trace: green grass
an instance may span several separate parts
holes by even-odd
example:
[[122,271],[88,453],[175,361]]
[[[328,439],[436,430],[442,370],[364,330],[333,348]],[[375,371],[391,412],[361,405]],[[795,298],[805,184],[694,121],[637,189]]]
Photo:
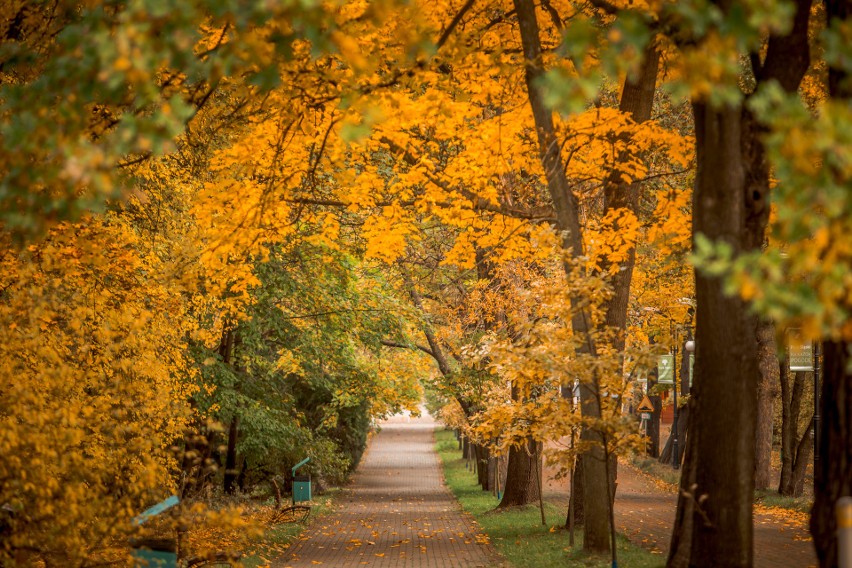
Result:
[[660,463],[658,459],[645,456],[634,456],[630,458],[632,464],[642,471],[665,482],[675,488],[679,487],[681,470],[676,470],[669,464]]
[[776,490],[757,490],[755,493],[755,502],[767,507],[774,507],[802,512],[803,513],[809,513],[813,502],[809,497],[788,497],[780,495]]
[[[772,507],[808,513],[813,503],[810,497],[789,497],[781,496],[776,490],[755,490],[754,503],[768,507]],[[630,459],[632,464],[642,471],[670,485],[674,488],[678,486],[680,481],[680,470],[674,470],[670,465],[662,464],[656,459],[643,456],[635,456]]]
[[329,489],[321,496],[315,497],[311,504],[311,512],[309,516],[304,522],[281,524],[272,529],[265,532],[261,539],[255,542],[250,550],[246,551],[241,561],[243,568],[257,568],[269,565],[272,560],[284,554],[289,546],[308,528],[334,511],[334,501],[341,495],[342,489]]
[[[443,464],[446,482],[464,509],[471,514],[499,552],[513,568],[536,568],[545,566],[588,567],[611,567],[610,556],[590,556],[582,553],[582,527],[575,531],[575,547],[570,549],[568,532],[562,528],[566,511],[552,503],[545,502],[546,526],[542,526],[539,508],[535,505],[499,512],[493,511],[499,501],[490,493],[482,491],[476,483],[476,476],[466,468],[453,433],[449,431],[436,431],[436,448]],[[652,553],[632,544],[620,534],[617,540],[618,566],[633,568],[655,568],[664,566],[665,560],[661,555]]]

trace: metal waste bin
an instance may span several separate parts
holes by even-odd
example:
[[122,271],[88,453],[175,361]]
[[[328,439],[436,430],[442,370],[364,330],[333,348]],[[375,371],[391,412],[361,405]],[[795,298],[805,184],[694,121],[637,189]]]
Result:
[[310,461],[310,457],[304,459],[293,467],[291,471],[293,481],[292,492],[292,500],[294,505],[300,502],[311,501],[311,481],[309,475],[296,475],[296,471]]
[[309,475],[298,475],[293,477],[293,502],[295,503],[311,501],[311,480]]

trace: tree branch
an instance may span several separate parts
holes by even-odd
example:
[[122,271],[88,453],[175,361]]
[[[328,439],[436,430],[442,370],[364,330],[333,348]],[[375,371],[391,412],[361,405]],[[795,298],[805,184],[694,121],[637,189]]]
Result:
[[385,346],[390,347],[408,349],[417,349],[435,358],[435,354],[431,349],[425,346],[418,344],[408,344],[387,340],[381,340],[381,344]]

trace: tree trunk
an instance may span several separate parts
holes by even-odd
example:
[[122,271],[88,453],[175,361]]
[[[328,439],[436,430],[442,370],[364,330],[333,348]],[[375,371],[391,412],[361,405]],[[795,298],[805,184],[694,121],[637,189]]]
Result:
[[[687,435],[689,424],[689,405],[680,405],[675,410],[677,417],[676,431],[678,443],[678,454],[677,463],[680,468],[687,443]],[[686,350],[686,343],[693,338],[690,332],[681,346],[681,351],[684,355],[679,366],[678,384],[672,388],[678,388],[680,401],[685,400],[683,397],[690,394],[691,390],[689,379],[689,355]],[[674,445],[674,423],[672,431],[659,457],[660,463],[673,466],[675,462],[673,457]]]
[[[759,371],[757,363],[756,319],[748,314],[748,306],[739,298],[725,293],[722,279],[699,272],[695,275],[697,300],[695,384],[693,391],[693,434],[687,442],[695,454],[696,463],[694,487],[689,496],[700,504],[693,512],[690,564],[703,566],[752,566],[752,515],[754,456]],[[747,182],[747,165],[743,157],[744,138],[752,134],[744,119],[744,110],[737,106],[717,108],[696,100],[693,104],[696,135],[698,167],[694,197],[693,234],[728,243],[737,253],[753,248],[762,241],[765,224],[753,225],[747,221],[760,214],[766,200],[752,201]]]
[[852,407],[852,372],[850,372],[852,344],[843,342],[826,342],[823,346],[823,364],[822,385],[819,410],[822,421],[817,443],[820,457],[815,469],[815,499],[811,514],[810,527],[820,564],[824,568],[838,565],[837,534],[837,521],[834,508],[839,497],[852,495]]
[[[815,449],[820,458],[815,464],[815,498],[811,513],[810,528],[821,567],[835,566],[838,561],[837,520],[834,509],[838,497],[852,495],[852,390],[852,343],[832,341],[823,344],[822,386],[820,394],[818,410],[820,421],[815,441]],[[847,68],[833,65],[829,67],[829,93],[832,98],[848,103],[852,96],[852,86]],[[848,26],[852,16],[852,0],[826,0],[828,27]]]
[[814,439],[813,434],[814,420],[812,418],[802,437],[797,446],[790,484],[791,489],[785,495],[796,497],[801,497],[804,492],[804,484],[807,468],[810,462],[812,453]]
[[239,418],[235,414],[230,422],[223,480],[223,487],[226,494],[231,495],[235,493],[236,485],[236,480],[239,473],[237,466],[237,457],[236,446],[238,435],[238,428]]
[[[553,121],[552,112],[544,102],[539,83],[544,74],[541,58],[541,46],[538,23],[533,0],[515,0],[514,5],[518,21],[525,62],[525,78],[528,96],[536,127],[540,157],[556,216],[556,224],[563,237],[563,249],[576,259],[584,255],[578,203],[565,174],[565,168]],[[580,438],[590,446],[583,461],[585,514],[584,533],[584,550],[591,552],[608,552],[610,548],[610,513],[608,505],[615,488],[608,486],[607,466],[602,432],[584,429]],[[577,351],[594,355],[595,349],[590,333],[588,313],[582,308],[578,308],[578,298],[571,299],[576,314],[572,317],[572,331],[586,342]],[[636,112],[650,112],[650,106],[653,101],[653,81],[649,90],[647,81],[639,80],[629,96],[624,97],[625,103],[636,107]],[[599,420],[601,412],[596,385],[583,383],[580,387],[581,407],[583,416]],[[622,307],[626,308],[626,294],[629,289],[622,286],[619,291],[623,296],[612,301],[612,317],[619,320]],[[630,201],[630,191],[622,193],[610,188],[610,199]],[[570,275],[573,267],[565,263],[566,274]],[[654,82],[656,78],[657,61],[654,57]],[[629,288],[629,275],[623,280]]]
[[755,489],[769,489],[771,481],[771,456],[773,436],[774,399],[778,394],[777,390],[779,382],[779,365],[776,348],[774,327],[770,322],[765,322],[760,325],[758,332],[760,379],[758,387],[757,426],[755,444]]
[[539,498],[539,490],[537,476],[539,470],[541,457],[538,445],[532,439],[528,439],[524,447],[512,447],[509,452],[508,469],[503,497],[497,508],[505,508],[524,505],[536,502]]
[[[694,386],[690,402],[690,432],[686,447],[691,459],[683,475],[673,542],[680,549],[685,540],[677,531],[691,531],[689,563],[696,566],[751,566],[753,561],[753,505],[757,395],[760,372],[758,365],[757,318],[748,314],[748,305],[739,297],[726,294],[723,279],[698,271],[696,275],[696,341]],[[735,255],[762,247],[769,214],[769,167],[761,140],[764,129],[742,103],[724,105],[697,98],[692,103],[695,127],[697,166],[693,204],[693,237],[726,244]],[[786,35],[770,35],[763,63],[759,56],[750,58],[758,85],[775,80],[788,93],[796,92],[809,65],[808,31],[811,0],[797,0],[792,27]],[[717,1],[717,6],[726,14],[736,7],[730,3]],[[694,499],[691,516],[683,514]],[[691,483],[684,485],[687,475]]]
[[569,515],[571,507],[573,507],[574,521],[575,524],[583,524],[585,521],[585,513],[583,496],[584,492],[584,478],[582,462],[584,457],[582,454],[577,456],[574,469],[572,473],[573,492],[572,490],[569,497]]
[[[797,465],[806,463],[799,454],[805,449],[809,456],[812,449],[810,442],[812,437],[810,425],[799,439],[798,426],[806,382],[812,379],[812,373],[800,371],[794,373],[794,380],[791,386],[785,363],[780,366],[780,376],[782,411],[782,421],[781,476],[778,491],[783,496],[796,496],[797,475],[796,477]],[[803,481],[804,475],[804,469],[801,473]]]
[[[677,432],[680,458],[679,465],[682,463],[687,445],[687,440],[689,421],[689,406],[681,406],[678,411],[679,415],[678,417]],[[673,455],[673,436],[670,435],[659,456],[659,462],[668,465],[673,466],[674,462]]]
[[658,458],[660,454],[660,426],[662,406],[662,401],[660,396],[648,396],[654,408],[648,423],[648,441],[646,453],[649,457]]
[[473,449],[477,465],[477,475],[478,483],[484,491],[490,491],[491,487],[491,479],[489,465],[489,461],[490,455],[487,447],[478,445],[474,445]]
[[[695,512],[695,503],[694,494],[697,463],[694,450],[698,433],[694,428],[690,442],[686,445],[679,489],[679,497],[672,539],[666,564],[667,568],[685,568],[689,566],[691,550],[693,516]],[[688,405],[693,406],[692,398]]]

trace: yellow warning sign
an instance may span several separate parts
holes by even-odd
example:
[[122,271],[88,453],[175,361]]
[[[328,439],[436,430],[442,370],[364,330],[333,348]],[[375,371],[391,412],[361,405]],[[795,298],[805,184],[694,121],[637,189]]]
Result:
[[652,403],[647,395],[645,395],[642,400],[637,409],[637,412],[654,412],[654,407]]

